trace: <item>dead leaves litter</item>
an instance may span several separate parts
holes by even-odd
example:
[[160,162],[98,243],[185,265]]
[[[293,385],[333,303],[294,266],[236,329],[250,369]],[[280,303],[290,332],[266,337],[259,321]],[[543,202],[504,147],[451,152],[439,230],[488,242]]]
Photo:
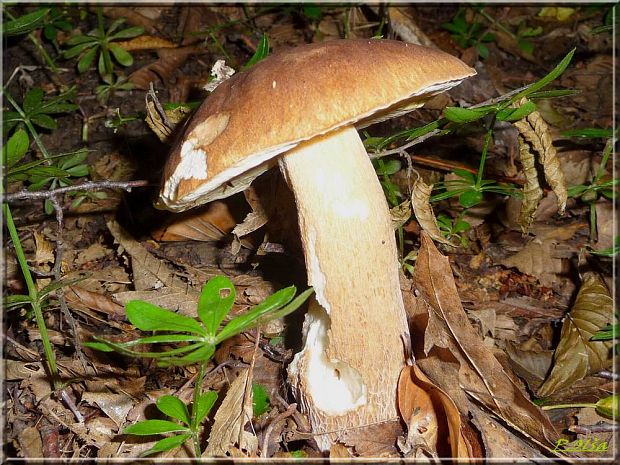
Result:
[[[444,342],[449,348],[451,355],[459,361],[459,384],[473,398],[517,430],[531,438],[539,445],[548,448],[554,444],[557,433],[546,415],[531,402],[494,356],[490,349],[486,347],[469,321],[462,307],[447,257],[439,253],[426,233],[422,233],[422,240],[414,274],[414,282],[423,299],[430,308],[434,318],[429,321],[428,325],[442,325],[442,329],[434,332],[447,334]],[[427,332],[433,328],[427,328]]]
[[414,184],[411,199],[411,203],[417,220],[420,225],[428,234],[432,239],[441,243],[449,245],[452,245],[441,233],[437,224],[437,221],[430,205],[430,198],[433,186],[425,184],[420,176]]

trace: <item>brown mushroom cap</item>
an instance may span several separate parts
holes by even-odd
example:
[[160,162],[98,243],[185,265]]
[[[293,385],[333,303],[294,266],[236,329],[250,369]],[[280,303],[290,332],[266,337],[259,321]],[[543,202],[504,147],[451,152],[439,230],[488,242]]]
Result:
[[456,58],[442,51],[397,41],[357,39],[353,40],[338,40],[292,48],[266,58],[245,72],[237,74],[217,87],[201,105],[184,129],[183,135],[175,144],[164,170],[159,206],[178,212],[244,190],[252,180],[271,166],[275,156],[292,148],[304,141],[347,125],[362,127],[375,121],[412,110],[430,97],[456,85],[476,72]]

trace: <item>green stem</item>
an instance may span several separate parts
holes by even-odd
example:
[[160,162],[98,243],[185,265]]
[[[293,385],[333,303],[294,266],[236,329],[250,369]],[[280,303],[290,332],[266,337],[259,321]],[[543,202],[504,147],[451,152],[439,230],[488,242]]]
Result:
[[28,129],[36,143],[43,155],[47,160],[51,156],[42,142],[36,130],[26,114],[23,110],[12,97],[11,94],[4,89],[4,96],[15,109]]
[[596,184],[601,177],[605,174],[605,168],[608,162],[610,156],[612,152],[613,145],[616,137],[611,137],[608,141],[604,149],[602,159],[592,184]]
[[52,382],[52,386],[54,390],[61,388],[59,375],[54,352],[49,337],[40,304],[38,291],[28,267],[27,261],[15,226],[9,206],[5,203],[2,207],[8,231],[13,243],[17,259],[19,264],[27,286],[31,305],[34,312],[36,321],[43,344],[43,348]]
[[569,408],[596,408],[597,405],[593,403],[578,403],[574,404],[564,404],[548,405],[540,407],[544,410],[562,409]]
[[198,415],[198,407],[199,400],[202,394],[202,388],[205,372],[205,366],[206,362],[201,362],[199,365],[199,370],[194,385],[193,402],[191,414],[191,423],[190,428],[192,432],[192,438],[194,446],[194,451],[197,458],[201,457],[202,452],[201,450],[199,432],[200,431],[199,427],[197,413]]
[[478,171],[475,186],[477,190],[479,190],[483,179],[483,175],[488,149],[493,133],[493,129],[495,121],[495,115],[494,115],[487,131],[485,138],[482,152]]

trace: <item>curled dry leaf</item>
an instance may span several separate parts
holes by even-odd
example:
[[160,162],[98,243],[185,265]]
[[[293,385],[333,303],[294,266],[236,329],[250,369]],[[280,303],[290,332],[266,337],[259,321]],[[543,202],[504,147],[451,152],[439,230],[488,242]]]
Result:
[[553,145],[548,125],[544,120],[538,111],[534,111],[524,118],[514,123],[519,132],[538,154],[540,162],[543,167],[544,174],[546,180],[557,197],[561,214],[565,210],[567,198],[567,191],[564,177],[556,149]]
[[520,134],[518,137],[519,152],[525,178],[525,184],[523,188],[523,198],[519,215],[518,222],[524,234],[527,234],[529,227],[533,221],[537,209],[541,199],[542,199],[543,193],[538,181],[538,173],[536,169],[534,155],[531,151],[529,146]]
[[128,24],[135,26],[141,26],[148,32],[152,34],[157,32],[156,19],[158,19],[163,9],[160,4],[157,8],[149,7],[131,7],[109,6],[104,6],[102,9],[104,15],[109,18],[125,18]]
[[127,51],[147,50],[167,48],[176,48],[175,44],[168,40],[163,38],[151,35],[142,35],[128,41],[122,41],[116,42],[114,43]]
[[157,50],[159,58],[158,60],[143,67],[132,73],[129,77],[129,82],[133,83],[136,88],[141,89],[148,89],[150,83],[156,81],[167,82],[176,70],[182,66],[191,54],[196,52],[200,49],[193,45],[173,49],[167,48],[161,48]]
[[586,272],[583,277],[582,285],[577,295],[574,305],[564,321],[559,344],[554,353],[554,364],[550,374],[536,394],[541,397],[546,396],[567,387],[591,374],[610,367],[612,363],[612,341],[590,341],[591,337],[599,330],[612,323],[613,318],[613,301],[607,288],[599,274],[592,272]]
[[403,226],[411,218],[412,212],[411,207],[411,203],[408,199],[400,204],[390,209],[390,214],[393,228],[396,229]]
[[440,232],[436,219],[430,204],[430,197],[433,185],[429,185],[425,184],[421,177],[414,183],[411,201],[416,218],[424,231],[426,231],[431,238],[441,243],[453,246]]
[[249,383],[250,370],[244,369],[232,383],[214,418],[214,422],[210,433],[208,445],[201,457],[208,457],[227,456],[234,448],[256,453],[258,442],[256,437],[244,429],[245,425],[252,419],[252,396],[245,396]]
[[224,238],[224,236],[232,231],[236,224],[235,218],[228,207],[227,203],[220,201],[214,201],[209,204],[207,208],[173,216],[171,222],[152,232],[152,237],[159,241],[218,241]]
[[[413,456],[418,456],[416,449],[422,449],[433,457],[443,457],[466,458],[471,456],[471,449],[461,431],[461,419],[459,411],[450,397],[427,378],[416,365],[403,367],[398,384],[398,404],[399,412],[408,429],[406,443],[401,447],[408,456],[413,451]],[[412,451],[407,452],[408,447]]]

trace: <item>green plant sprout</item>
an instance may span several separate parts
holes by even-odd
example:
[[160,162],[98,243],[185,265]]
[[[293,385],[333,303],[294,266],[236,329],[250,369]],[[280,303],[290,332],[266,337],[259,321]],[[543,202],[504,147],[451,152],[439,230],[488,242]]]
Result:
[[464,247],[468,246],[469,240],[463,233],[469,230],[472,226],[466,221],[462,219],[466,211],[464,209],[457,217],[453,219],[442,213],[437,216],[437,223],[441,233],[446,239],[451,240],[455,238],[459,240],[460,244]]
[[487,30],[482,23],[476,22],[468,23],[465,18],[465,8],[460,7],[451,22],[442,24],[442,27],[450,32],[453,40],[462,48],[475,47],[479,55],[483,58],[487,58],[490,52],[485,44],[486,43],[495,41],[495,35]]
[[125,21],[124,17],[114,21],[107,30],[105,30],[102,10],[99,6],[97,10],[98,25],[96,29],[86,34],[81,34],[71,38],[66,42],[69,47],[63,54],[66,59],[81,56],[76,67],[81,74],[89,68],[98,55],[97,66],[99,75],[108,82],[113,82],[114,66],[114,61],[123,66],[127,67],[133,64],[133,56],[113,41],[133,38],[144,33],[144,29],[138,25],[117,31]]
[[[170,311],[144,301],[136,300],[128,302],[125,307],[126,315],[131,324],[143,331],[153,331],[166,333],[143,337],[123,343],[117,343],[96,337],[93,342],[85,342],[84,346],[107,352],[115,351],[127,356],[152,358],[162,367],[199,363],[199,372],[196,379],[192,406],[190,410],[180,400],[172,396],[164,396],[157,401],[157,409],[182,423],[163,420],[144,420],[124,429],[123,434],[154,435],[166,433],[176,433],[157,442],[145,455],[163,451],[178,447],[191,437],[196,457],[200,457],[200,425],[211,409],[217,397],[216,393],[209,391],[202,393],[202,386],[206,364],[214,354],[217,345],[230,337],[274,319],[283,317],[298,309],[314,291],[311,287],[295,297],[296,287],[290,286],[276,292],[246,312],[232,318],[220,328],[232,309],[236,295],[235,287],[229,279],[223,276],[216,276],[208,281],[202,288],[197,307],[198,320]],[[136,351],[131,348],[143,344],[177,344],[176,348],[155,352]]]
[[609,137],[602,154],[602,159],[597,171],[589,184],[582,184],[570,186],[567,192],[569,197],[573,197],[578,198],[589,205],[590,239],[595,242],[597,236],[596,225],[596,202],[601,196],[612,201],[615,199],[615,188],[620,181],[616,178],[606,178],[606,174],[605,170],[612,154],[614,144],[616,139],[612,130],[607,130],[595,128],[586,128],[581,130],[566,131],[563,135],[570,137],[591,138]]

